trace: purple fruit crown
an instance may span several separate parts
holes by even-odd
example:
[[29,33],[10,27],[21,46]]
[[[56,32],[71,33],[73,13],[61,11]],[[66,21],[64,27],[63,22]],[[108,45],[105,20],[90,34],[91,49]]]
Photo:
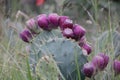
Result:
[[[92,51],[92,49],[90,45],[86,43],[86,40],[83,41],[82,46],[80,45],[82,44],[78,41],[82,40],[83,36],[85,39],[85,35],[86,31],[82,26],[78,24],[74,24],[73,21],[74,20],[72,20],[67,16],[60,16],[56,13],[52,13],[48,15],[44,14],[41,14],[36,17],[37,18],[32,18],[27,21],[26,24],[27,27],[32,34],[29,34],[29,36],[32,35],[34,36],[34,34],[38,34],[41,30],[52,31],[50,30],[55,29],[59,27],[63,36],[67,38],[69,38],[73,39],[78,42],[79,46],[82,47],[85,51],[86,49],[87,54],[89,55]],[[29,39],[32,39],[32,37],[31,37],[28,39],[28,37],[26,37],[25,31],[23,34],[23,30],[20,34],[23,41],[27,42],[31,41]]]

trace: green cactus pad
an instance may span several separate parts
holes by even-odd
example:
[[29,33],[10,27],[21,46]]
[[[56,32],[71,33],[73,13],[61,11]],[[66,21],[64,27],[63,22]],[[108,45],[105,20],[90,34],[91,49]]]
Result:
[[38,35],[35,37],[33,43],[35,43],[40,44],[40,45],[45,43],[47,40],[52,39],[59,37],[62,37],[61,32],[58,30],[53,30],[51,31],[43,31]]
[[54,30],[50,31],[43,31],[33,39],[31,46],[30,52],[31,54],[34,53],[32,54],[38,53],[39,49],[39,47],[47,42],[48,40],[53,39],[60,37],[62,37],[61,32],[58,30]]
[[79,69],[80,72],[83,65],[84,64],[88,61],[87,60],[85,56],[83,55],[82,50],[78,45],[77,43],[72,41],[73,40],[69,40],[64,38],[55,38],[57,39],[50,40],[48,41],[44,44],[38,47],[40,48],[38,49],[39,51],[38,53],[32,54],[30,56],[32,60],[33,61],[29,61],[33,64],[35,62],[37,63],[40,58],[45,55],[52,55],[55,60],[56,61],[58,66],[59,66],[61,72],[66,79],[67,80],[74,80],[71,74],[74,73],[74,75],[78,75],[77,71],[78,69],[77,70],[75,59],[78,63]]
[[[119,32],[115,30],[116,31],[111,32],[112,39],[112,43],[114,48],[114,54],[116,55],[114,55],[116,59],[120,54],[120,33]],[[107,44],[108,45],[108,41],[110,41],[109,32],[110,31],[105,31],[98,39],[99,51],[97,52],[103,51],[101,50],[106,49]],[[109,47],[110,46],[108,46],[108,47]]]

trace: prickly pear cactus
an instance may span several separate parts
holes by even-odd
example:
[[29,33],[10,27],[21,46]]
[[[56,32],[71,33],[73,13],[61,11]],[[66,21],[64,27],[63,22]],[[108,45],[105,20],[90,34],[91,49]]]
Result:
[[98,38],[98,43],[99,51],[98,52],[102,51],[104,48],[105,50],[105,48],[108,43],[107,43],[109,40],[109,33],[110,32],[106,31],[105,32],[101,34]]
[[[86,50],[86,55],[88,55],[90,54],[92,50],[90,45],[88,44],[87,43],[85,36],[86,30],[80,25],[72,22],[74,21],[67,16],[61,16],[56,13],[52,13],[48,15],[45,14],[41,14],[36,17],[31,19],[26,22],[26,26],[28,26],[22,30],[19,35],[21,39],[25,42],[30,43],[31,46],[29,50],[30,54],[30,59],[31,69],[32,69],[34,73],[36,73],[36,70],[38,71],[40,65],[38,64],[44,64],[40,66],[45,66],[44,63],[42,63],[40,59],[43,57],[46,56],[53,56],[53,58],[57,64],[57,65],[60,70],[62,74],[65,78],[67,80],[80,80],[80,77],[84,80],[85,78],[81,71],[82,66],[87,62],[87,58],[85,56],[82,51],[84,50],[84,53]],[[46,79],[53,79],[50,75],[55,74],[51,73],[49,75],[46,73],[42,75],[48,78],[44,78]],[[46,66],[44,70],[51,70],[50,67]],[[36,64],[37,65],[37,69],[36,68]],[[60,30],[57,29],[59,28]],[[55,29],[57,30],[52,30]],[[38,32],[39,29],[39,34]],[[40,71],[42,71],[41,69]],[[49,77],[47,77],[48,75]],[[57,79],[56,77],[55,79]],[[40,63],[39,61],[40,60]],[[40,73],[38,72],[37,73]]]
[[[36,52],[32,52],[31,50],[30,59],[31,57],[30,62],[31,64],[35,64],[38,63],[38,60],[45,55],[52,55],[54,59],[57,63],[58,67],[59,67],[61,72],[65,78],[67,80],[74,80],[78,78],[79,77],[75,75],[78,75],[77,71],[79,71],[80,72],[82,76],[80,77],[84,78],[81,80],[85,80],[83,79],[85,78],[81,72],[81,67],[82,69],[83,63],[84,65],[87,61],[86,57],[83,55],[82,50],[78,45],[78,44],[71,40],[63,38],[53,38],[55,39],[48,40],[45,44],[41,45],[36,45],[38,44],[34,42],[33,44],[35,44],[35,46],[32,45],[31,47],[35,47],[33,48],[37,47],[37,51]],[[77,67],[78,65],[78,69]]]
[[[112,35],[112,39],[114,50],[115,58],[117,58],[120,54],[120,33],[116,30],[110,33],[112,33],[111,37]],[[98,40],[99,44],[99,48],[101,52],[103,48],[104,49],[105,49],[107,44],[109,43],[107,43],[109,40],[109,31],[104,32],[101,36],[100,36]]]
[[39,79],[42,80],[62,80],[60,79],[65,80],[60,71],[59,68],[58,68],[56,63],[52,57],[53,56],[43,56],[38,62],[36,66],[36,74],[37,74]]

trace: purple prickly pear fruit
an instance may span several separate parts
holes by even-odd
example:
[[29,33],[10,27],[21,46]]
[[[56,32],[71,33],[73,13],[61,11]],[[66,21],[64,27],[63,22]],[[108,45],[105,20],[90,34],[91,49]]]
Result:
[[64,36],[68,38],[73,38],[74,37],[72,29],[68,28],[64,29],[62,33],[63,35]]
[[86,32],[86,30],[81,26],[77,24],[76,23],[73,27],[73,31],[76,37],[80,38],[84,36]]
[[99,53],[101,54],[97,54],[102,57],[103,57],[104,61],[104,69],[106,67],[109,61],[109,57],[103,53]]
[[73,26],[73,21],[70,19],[65,19],[61,26],[63,29],[67,28],[71,28],[72,30]]
[[86,42],[86,39],[84,35],[79,41],[78,43],[81,48]]
[[98,70],[103,70],[104,68],[104,66],[105,62],[103,57],[97,55],[93,57],[92,62],[96,67]]
[[[82,45],[82,47],[85,51],[86,50],[88,56],[92,51],[92,49],[90,45],[86,43]],[[79,46],[81,46],[80,44]]]
[[59,19],[59,25],[61,30],[63,30],[62,24],[63,24],[66,19],[70,19],[69,18],[68,16],[60,16]]
[[49,26],[49,22],[46,14],[42,14],[37,17],[37,22],[39,27],[45,30],[51,30],[51,28],[49,28],[48,24]]
[[51,13],[50,15],[49,13],[48,19],[50,23],[51,24],[57,28],[59,24],[59,15],[55,13]]
[[85,76],[90,78],[95,74],[96,70],[94,65],[90,62],[85,64],[84,65],[82,70]]
[[114,60],[113,64],[113,68],[116,76],[117,75],[120,74],[120,61],[116,60]]
[[22,32],[21,30],[20,37],[24,42],[28,42],[29,43],[33,38],[31,32],[30,33],[29,29],[25,28],[25,30],[24,28]]
[[30,19],[27,21],[26,22],[27,27],[31,32],[36,34],[40,32],[39,31],[37,24],[36,26],[36,22],[35,19],[31,18],[33,19]]

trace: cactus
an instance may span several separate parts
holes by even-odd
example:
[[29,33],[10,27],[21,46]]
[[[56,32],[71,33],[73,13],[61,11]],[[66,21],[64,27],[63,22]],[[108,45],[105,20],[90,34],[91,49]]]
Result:
[[[87,58],[85,56],[82,51],[83,49],[86,50],[87,53],[90,54],[92,49],[90,47],[86,49],[86,47],[80,47],[78,43],[79,40],[83,37],[85,37],[86,30],[81,26],[77,24],[77,25],[73,23],[73,21],[66,16],[60,16],[55,13],[53,13],[48,15],[44,14],[41,14],[36,17],[37,18],[32,18],[33,20],[27,24],[27,28],[31,30],[30,31],[33,35],[31,39],[30,37],[30,41],[26,41],[26,42],[31,43],[30,46],[31,46],[29,50],[30,54],[30,59],[31,69],[33,69],[33,72],[38,74],[39,72],[40,80],[57,80],[59,79],[58,76],[60,73],[61,72],[63,76],[64,76],[66,80],[77,80],[81,78],[83,80],[85,79],[85,77],[83,73],[81,71],[83,65],[87,62]],[[53,58],[57,64],[57,68],[52,62],[49,63],[45,62],[45,56],[53,56]],[[40,32],[38,33],[32,33],[33,31],[36,32],[37,29],[41,29],[39,30]],[[85,39],[83,39],[83,46],[85,42],[86,45],[87,44]],[[60,28],[61,31],[55,30],[51,30],[54,29],[58,29],[56,28]],[[24,41],[25,41],[23,36],[20,38]],[[53,69],[54,74],[50,71]],[[60,72],[56,71],[56,69],[59,70],[60,68]],[[38,26],[40,28],[35,28]],[[41,67],[44,67],[42,70]],[[25,36],[26,39],[26,35],[22,35]],[[62,36],[61,34],[62,32]],[[89,49],[89,53],[88,51]],[[51,59],[50,60],[51,62]],[[49,71],[46,71],[47,70]],[[46,73],[43,73],[44,72]]]
[[58,68],[56,63],[52,57],[53,56],[43,56],[38,62],[36,66],[36,73],[39,79],[42,80],[62,80],[60,79],[65,80],[60,71],[59,68]]
[[[111,31],[112,41],[114,49],[115,58],[117,58],[120,54],[120,33],[116,30],[112,32]],[[105,31],[98,39],[100,52],[103,48],[104,48],[105,48],[108,43],[107,43],[109,40],[109,31]],[[103,47],[103,46],[104,46],[105,47]]]
[[[45,55],[52,55],[55,60],[58,64],[57,64],[59,67],[61,72],[66,79],[67,80],[74,80],[72,76],[75,75],[73,76],[77,75],[77,72],[75,60],[76,58],[79,66],[79,70],[81,70],[81,68],[87,61],[86,57],[83,55],[82,50],[77,43],[74,42],[68,39],[62,38],[55,38],[57,39],[53,39],[49,40],[44,44],[40,46],[39,44],[38,47],[38,53],[32,54],[32,52],[30,56],[32,60],[29,62],[32,64],[36,64],[40,58],[44,56]],[[38,44],[36,43],[32,43],[36,45]]]

